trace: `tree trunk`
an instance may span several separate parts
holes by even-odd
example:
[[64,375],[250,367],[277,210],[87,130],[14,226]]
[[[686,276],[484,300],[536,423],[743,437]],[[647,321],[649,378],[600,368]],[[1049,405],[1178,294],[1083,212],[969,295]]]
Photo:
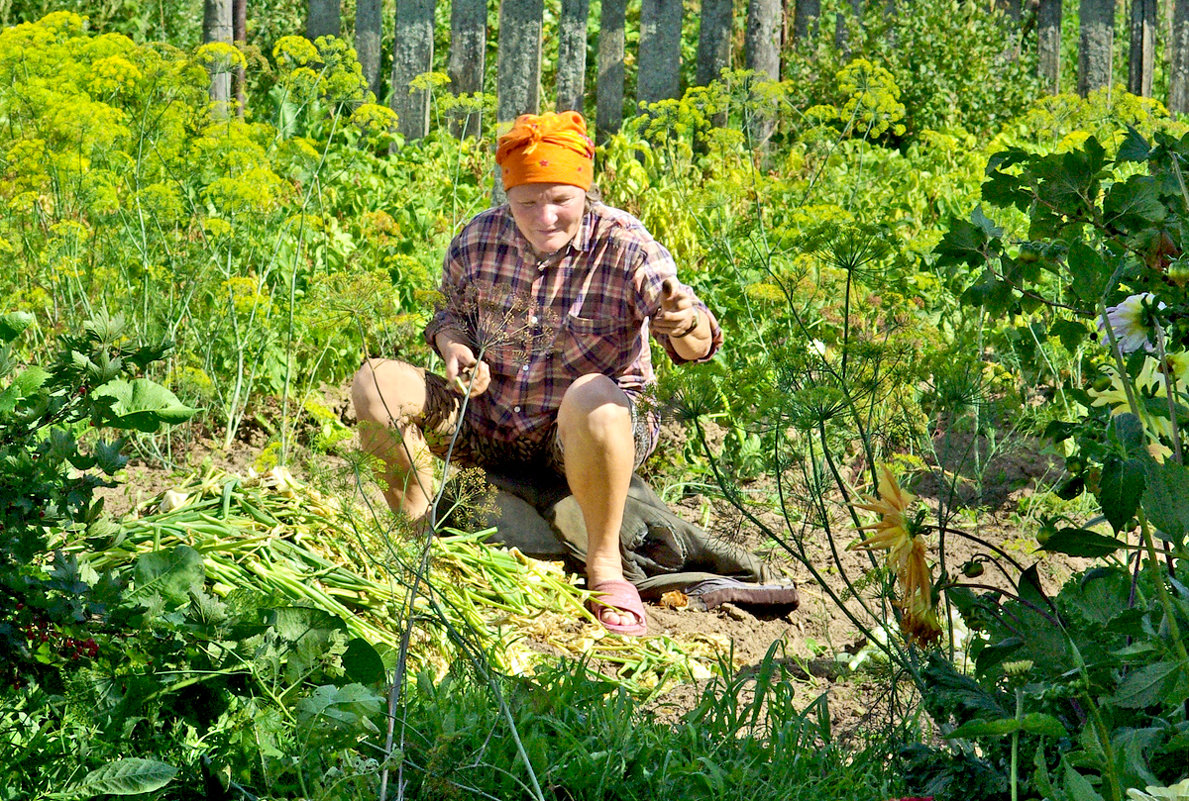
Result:
[[428,133],[430,96],[427,90],[410,90],[410,84],[415,77],[432,70],[433,54],[433,31],[435,0],[398,0],[396,8],[393,60],[391,83],[392,88],[391,107],[397,114],[398,130],[407,140],[420,139]]
[[1057,94],[1059,90],[1060,66],[1060,48],[1062,13],[1062,0],[1039,0],[1037,19],[1038,33],[1038,74],[1045,83],[1049,94]]
[[500,11],[497,74],[497,120],[501,122],[512,121],[522,114],[539,112],[539,90],[541,67],[543,0],[501,0]]
[[623,117],[626,0],[602,0],[598,46],[598,80],[596,86],[596,116],[597,138],[600,143],[620,129]]
[[[745,60],[747,69],[755,71],[759,80],[780,80],[780,46],[779,35],[781,19],[781,0],[750,0],[748,10],[745,35]],[[764,147],[774,128],[773,118],[754,109],[748,112],[747,130],[753,147]]]
[[341,0],[309,0],[308,6],[307,29],[306,36],[312,41],[324,35],[338,36],[341,34]]
[[558,68],[556,84],[556,111],[574,110],[582,113],[584,109],[586,59],[589,0],[562,0],[559,25]]
[[1092,91],[1111,86],[1111,62],[1113,46],[1113,28],[1115,0],[1081,0],[1079,11],[1080,34],[1078,92],[1083,98]]
[[1170,91],[1168,109],[1173,114],[1189,114],[1189,0],[1175,0],[1172,17],[1172,34],[1170,38]]
[[730,66],[731,48],[731,36],[733,17],[733,0],[703,0],[702,4],[695,80],[697,85],[704,86],[719,78],[722,71]]
[[355,49],[368,89],[378,100],[382,95],[381,67],[382,39],[382,17],[381,0],[358,0],[356,5],[355,26]]
[[[234,33],[232,0],[204,0],[203,43],[220,42],[232,44]],[[211,78],[210,98],[215,108],[215,116],[224,117],[228,114],[231,96],[231,73],[221,67],[217,67],[218,71],[212,71]]]
[[1157,0],[1131,0],[1128,92],[1144,97],[1151,97],[1154,65],[1155,41],[1157,14]]
[[637,59],[637,103],[653,103],[666,99],[672,99],[680,96],[680,60],[682,4],[681,0],[643,0],[641,8],[640,35]]
[[796,0],[794,13],[793,42],[805,51],[812,50],[811,40],[816,35],[817,24],[821,14],[821,0]]
[[[483,90],[487,36],[487,0],[453,0],[451,15],[451,43],[448,70],[453,94],[474,94]],[[452,124],[452,131],[457,137],[479,136],[481,132],[481,113],[475,112]]]
[[[232,0],[233,10],[233,37],[236,44],[242,47],[246,42],[246,0]],[[246,105],[246,69],[241,65],[236,68],[235,83],[236,105],[237,115],[242,119],[245,113]]]

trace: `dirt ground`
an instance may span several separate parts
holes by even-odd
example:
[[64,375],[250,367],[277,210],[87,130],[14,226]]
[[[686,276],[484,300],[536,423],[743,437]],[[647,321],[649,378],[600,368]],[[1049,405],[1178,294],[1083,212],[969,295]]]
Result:
[[[672,608],[654,602],[646,605],[650,635],[665,634],[679,640],[693,633],[712,633],[730,641],[733,660],[743,673],[759,664],[770,649],[788,670],[806,707],[825,693],[836,731],[853,732],[879,723],[887,716],[886,685],[878,657],[866,660],[856,673],[846,667],[856,656],[877,654],[844,612],[817,583],[804,563],[720,498],[691,493],[670,505],[678,515],[761,555],[776,573],[799,588],[800,607],[792,613],[767,615],[726,604],[709,611]],[[950,527],[981,538],[1024,566],[1037,563],[1045,587],[1054,592],[1074,572],[1085,566],[1080,561],[1048,556],[1036,550],[1034,510],[1028,500],[1055,477],[1056,463],[1040,454],[1038,443],[1024,443],[1019,447],[986,453],[980,483],[967,480],[955,471],[943,485],[932,478],[940,471],[922,472],[910,486],[935,522],[940,499],[955,495]],[[135,459],[126,470],[121,487],[105,491],[109,511],[118,515],[178,484],[179,476],[211,466],[245,474],[267,441],[263,432],[247,429],[235,446],[225,451],[201,435],[171,470]],[[820,529],[803,534],[806,561],[815,566],[838,595],[847,595],[843,575],[861,584],[873,563],[866,553],[845,549],[857,536],[844,505],[835,502],[834,545]],[[696,703],[703,689],[700,685],[680,685],[654,701],[651,707],[660,718],[675,718]],[[955,573],[968,558],[989,549],[970,538],[952,533],[945,536],[946,559]],[[753,513],[773,532],[786,532],[786,521],[771,509],[757,506]],[[864,493],[870,492],[862,465],[853,465],[848,479]],[[345,399],[331,396],[326,400],[347,423],[354,423]],[[1003,587],[1003,579],[992,566],[978,581]],[[935,532],[929,536],[930,560],[936,562],[942,538]],[[759,482],[749,489],[758,498],[771,488]],[[852,614],[863,615],[854,599],[847,602]],[[326,469],[328,457],[322,457],[317,469]],[[945,454],[952,442],[937,451]],[[301,465],[293,470],[301,477]]]

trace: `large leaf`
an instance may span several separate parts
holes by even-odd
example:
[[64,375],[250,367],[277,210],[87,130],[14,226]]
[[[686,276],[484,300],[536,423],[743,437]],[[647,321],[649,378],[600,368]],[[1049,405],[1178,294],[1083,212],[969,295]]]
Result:
[[1119,686],[1113,700],[1116,705],[1126,708],[1142,708],[1166,702],[1170,704],[1183,698],[1172,698],[1170,692],[1177,684],[1178,674],[1189,667],[1176,662],[1159,662],[1141,667],[1129,674]]
[[1078,298],[1091,303],[1097,302],[1104,291],[1113,271],[1111,267],[1096,250],[1079,239],[1070,246],[1068,253],[1067,262],[1073,281],[1070,288]]
[[167,551],[159,551],[143,554],[137,558],[134,567],[135,588],[130,597],[142,599],[153,594],[176,604],[188,602],[192,591],[201,590],[205,579],[202,556],[193,548],[183,545]]
[[10,385],[0,393],[0,415],[12,413],[20,402],[31,396],[39,390],[50,377],[50,373],[38,366],[32,366],[17,374]]
[[176,424],[188,420],[197,410],[184,406],[170,390],[148,379],[134,379],[130,381],[119,379],[105,383],[94,391],[95,396],[114,398],[114,402],[103,417],[102,424],[118,428],[131,429],[150,433],[157,431],[164,424]]
[[1138,229],[1150,226],[1163,220],[1167,211],[1159,196],[1159,190],[1156,182],[1152,177],[1144,175],[1133,175],[1124,182],[1114,184],[1107,193],[1102,207],[1106,223],[1127,229]]
[[31,313],[18,311],[0,315],[0,344],[12,342],[26,329],[33,324],[35,318]]
[[1144,462],[1135,458],[1121,459],[1113,456],[1105,461],[1101,477],[1099,499],[1105,516],[1116,532],[1120,532],[1129,522],[1137,510],[1144,492],[1145,481]]
[[349,684],[342,687],[327,685],[317,687],[311,695],[299,701],[297,705],[298,718],[301,723],[308,726],[328,724],[353,727],[358,725],[374,732],[375,728],[369,718],[379,713],[385,697],[359,684]]
[[1189,531],[1189,468],[1170,461],[1160,464],[1150,460],[1146,472],[1147,482],[1142,501],[1143,509],[1149,519],[1167,538],[1181,542]]
[[351,680],[360,684],[368,685],[382,683],[385,679],[385,670],[382,659],[374,647],[363,638],[354,638],[349,644],[341,659],[345,673]]
[[87,774],[74,790],[86,797],[104,794],[109,795],[134,795],[151,792],[160,789],[170,782],[177,774],[177,769],[169,764],[155,760],[138,758],[126,758],[115,761]]
[[1042,549],[1049,552],[1060,553],[1075,557],[1096,558],[1107,556],[1126,546],[1124,542],[1085,529],[1063,528],[1050,536],[1043,545]]

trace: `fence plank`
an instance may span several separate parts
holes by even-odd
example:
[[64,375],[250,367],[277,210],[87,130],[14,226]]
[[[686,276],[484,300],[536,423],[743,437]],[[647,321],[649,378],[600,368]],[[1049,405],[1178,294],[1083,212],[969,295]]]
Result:
[[556,111],[572,110],[582,112],[584,108],[587,32],[589,0],[562,0],[559,27],[556,93]]
[[329,35],[336,36],[341,35],[341,0],[309,0],[308,4],[307,27],[307,38],[314,40],[321,36]]
[[[780,37],[782,18],[781,0],[750,0],[745,35],[745,60],[747,69],[754,70],[760,79],[779,80],[780,70]],[[764,147],[774,128],[774,121],[771,116],[753,112],[747,127],[752,147]]]
[[381,0],[357,0],[355,20],[355,50],[369,89],[377,99],[382,97],[381,65],[382,31],[382,19]]
[[598,43],[598,78],[596,92],[596,116],[597,138],[600,143],[620,129],[623,119],[626,0],[603,0],[600,18],[600,31]]
[[719,77],[722,71],[730,66],[731,48],[731,32],[733,16],[733,0],[703,0],[701,15],[695,80],[698,85],[705,86]]
[[1155,49],[1155,32],[1157,16],[1157,0],[1131,0],[1130,21],[1129,73],[1128,92],[1144,97],[1151,97],[1153,76]]
[[[204,0],[203,43],[220,42],[231,44],[233,40],[233,12],[231,0]],[[214,104],[216,116],[224,117],[228,114],[231,95],[231,73],[225,69],[220,68],[211,74],[210,98]]]
[[392,79],[391,107],[398,114],[398,129],[408,140],[422,138],[428,133],[429,117],[429,92],[424,90],[410,91],[409,84],[415,77],[432,69],[433,55],[433,28],[435,0],[398,0],[396,8]]
[[1060,47],[1062,16],[1062,0],[1039,0],[1037,21],[1038,29],[1038,74],[1044,82],[1049,94],[1057,94],[1059,90],[1060,66]]
[[641,7],[639,48],[637,58],[637,103],[651,103],[680,96],[680,60],[682,5],[681,0],[643,0]]
[[1172,29],[1169,46],[1170,52],[1170,90],[1168,106],[1169,111],[1174,114],[1189,114],[1189,0],[1173,0]]
[[1079,24],[1080,32],[1079,55],[1078,92],[1083,98],[1091,91],[1106,87],[1111,84],[1115,0],[1081,0],[1079,7]]
[[544,8],[543,0],[502,0],[500,9],[497,74],[497,121],[504,122],[514,120],[518,115],[539,112],[539,88],[541,69],[541,48],[542,20]]
[[[451,82],[451,90],[456,94],[471,94],[483,91],[483,82],[487,41],[487,0],[454,0],[451,13],[451,42],[448,72]],[[465,119],[453,124],[452,131],[457,137],[479,136],[481,132],[481,114],[477,112],[467,115]]]

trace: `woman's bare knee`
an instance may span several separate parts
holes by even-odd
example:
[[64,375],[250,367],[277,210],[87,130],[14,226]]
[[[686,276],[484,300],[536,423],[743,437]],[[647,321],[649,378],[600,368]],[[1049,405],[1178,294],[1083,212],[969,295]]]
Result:
[[351,393],[357,419],[361,421],[371,421],[387,426],[422,411],[425,403],[425,380],[423,371],[402,361],[387,359],[372,358],[367,360],[356,373],[352,382]]

